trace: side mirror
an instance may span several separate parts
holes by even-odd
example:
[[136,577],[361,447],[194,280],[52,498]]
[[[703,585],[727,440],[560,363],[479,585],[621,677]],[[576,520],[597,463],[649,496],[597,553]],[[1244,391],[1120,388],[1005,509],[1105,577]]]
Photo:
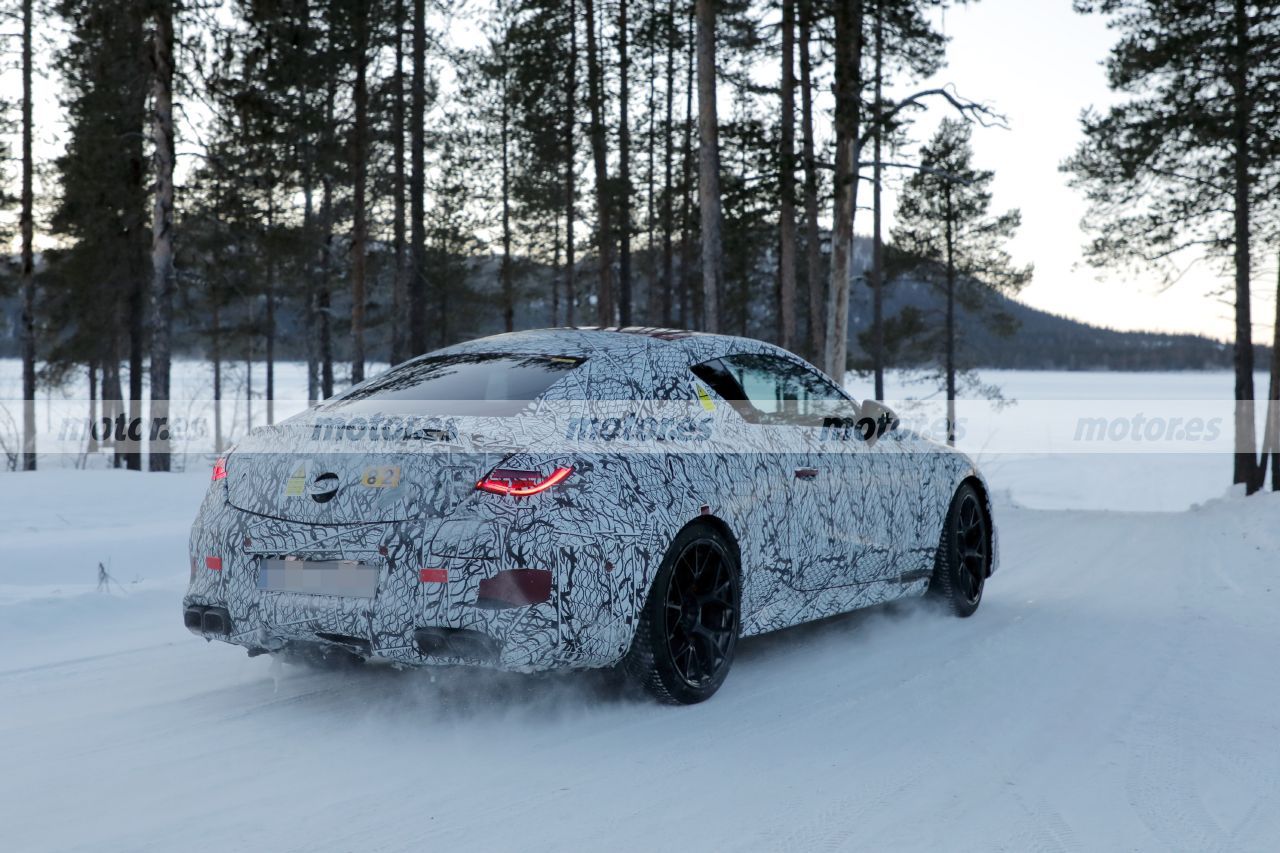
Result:
[[887,406],[876,400],[866,399],[861,405],[863,419],[871,419],[876,424],[875,435],[879,437],[898,428],[900,422],[898,416]]

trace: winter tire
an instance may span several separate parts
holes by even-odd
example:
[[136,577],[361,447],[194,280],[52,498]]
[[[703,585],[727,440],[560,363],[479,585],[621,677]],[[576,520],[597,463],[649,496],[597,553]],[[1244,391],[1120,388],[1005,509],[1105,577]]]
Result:
[[990,571],[992,555],[990,525],[981,496],[971,483],[963,483],[956,493],[948,511],[935,561],[935,567],[930,585],[930,594],[945,604],[955,616],[970,617],[980,605],[986,579]]
[[674,540],[659,569],[640,617],[632,646],[622,666],[627,675],[658,700],[670,704],[694,704],[710,698],[722,684],[732,664],[740,629],[740,576],[735,549],[719,531],[708,525],[687,526]]

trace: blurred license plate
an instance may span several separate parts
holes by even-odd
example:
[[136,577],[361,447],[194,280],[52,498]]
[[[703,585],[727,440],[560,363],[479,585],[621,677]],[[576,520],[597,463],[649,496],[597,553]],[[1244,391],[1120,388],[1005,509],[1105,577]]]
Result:
[[357,561],[339,560],[313,560],[266,558],[259,564],[258,585],[261,590],[363,598],[371,598],[375,595],[378,578],[378,566]]

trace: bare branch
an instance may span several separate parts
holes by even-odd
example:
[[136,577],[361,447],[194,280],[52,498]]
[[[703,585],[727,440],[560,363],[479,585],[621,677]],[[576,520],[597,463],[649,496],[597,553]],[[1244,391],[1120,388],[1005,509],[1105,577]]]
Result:
[[898,101],[890,106],[869,122],[866,131],[858,140],[858,145],[862,146],[878,130],[888,125],[900,113],[909,108],[925,108],[924,101],[930,98],[939,97],[943,98],[966,120],[977,122],[981,127],[997,127],[1008,129],[1007,117],[995,111],[987,104],[969,100],[958,95],[949,84],[946,86],[922,90]]
[[[954,183],[965,185],[972,185],[974,181],[949,172],[924,165],[883,161],[878,164],[883,168],[899,168],[918,171],[943,177]],[[859,168],[875,166],[874,162],[859,162]],[[862,180],[874,180],[866,176],[860,176]]]

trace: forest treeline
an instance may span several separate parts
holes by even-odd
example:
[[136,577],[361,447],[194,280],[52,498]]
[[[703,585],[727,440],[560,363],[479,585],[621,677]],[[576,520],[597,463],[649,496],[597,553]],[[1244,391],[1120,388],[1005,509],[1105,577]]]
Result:
[[[9,0],[24,89],[9,107],[21,142],[19,192],[0,201],[17,209],[24,395],[87,368],[94,396],[164,416],[174,349],[202,351],[213,363],[214,397],[222,395],[221,366],[230,360],[263,360],[268,421],[282,329],[303,338],[311,400],[363,379],[369,361],[397,361],[458,339],[479,325],[656,325],[757,335],[804,354],[835,376],[850,366],[851,347],[865,352],[881,398],[885,365],[897,353],[934,365],[950,400],[965,379],[967,340],[1013,331],[1001,297],[1017,292],[1031,276],[1004,248],[1020,224],[1019,212],[991,210],[991,173],[972,162],[973,127],[1004,124],[998,111],[949,87],[917,87],[945,65],[947,40],[936,24],[944,0],[30,0]],[[1196,251],[1231,265],[1236,276],[1237,481],[1260,487],[1266,462],[1252,427],[1251,255],[1274,239],[1277,114],[1268,95],[1280,70],[1280,11],[1272,3],[1099,0],[1076,8],[1107,15],[1118,36],[1107,66],[1112,85],[1133,97],[1107,113],[1084,116],[1085,141],[1065,169],[1091,202],[1091,261],[1160,268]],[[33,161],[32,76],[37,61],[58,80],[65,128],[53,162]],[[936,309],[887,308],[886,289],[907,278],[936,287]],[[881,190],[889,174],[901,183],[893,232],[882,235]],[[849,326],[854,288],[870,288],[871,319],[862,331]],[[911,125],[926,109],[946,115],[930,140],[914,140]],[[34,407],[27,406],[22,466],[35,466]],[[866,269],[855,261],[854,221],[872,237]],[[162,444],[148,455],[153,469],[169,464]],[[35,199],[32,176],[39,167],[47,190]],[[36,225],[49,239],[36,264]]]

